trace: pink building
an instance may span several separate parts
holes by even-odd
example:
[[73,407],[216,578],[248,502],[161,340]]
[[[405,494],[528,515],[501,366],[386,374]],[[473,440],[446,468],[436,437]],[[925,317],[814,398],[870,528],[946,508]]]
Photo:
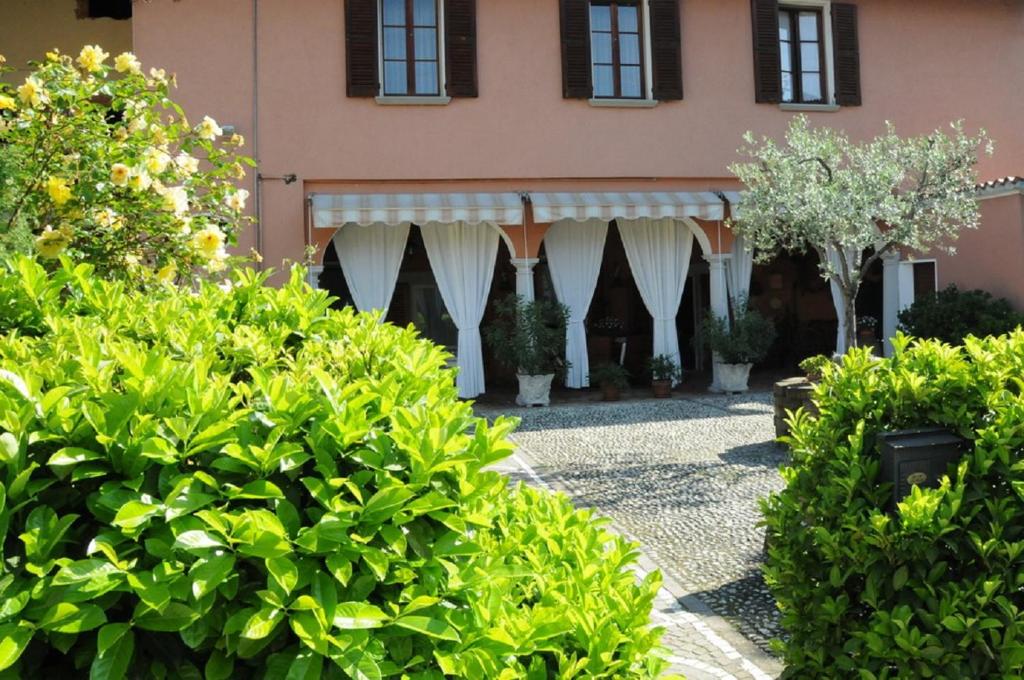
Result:
[[[730,294],[743,293],[776,320],[781,335],[769,364],[784,365],[835,345],[836,311],[812,254],[755,267],[723,223],[740,188],[727,170],[746,131],[779,136],[796,111],[862,139],[880,133],[888,119],[903,135],[925,133],[962,118],[970,129],[986,128],[998,151],[979,166],[983,179],[1005,178],[1021,171],[1024,142],[1016,115],[1024,101],[1024,3],[1014,0],[863,0],[847,4],[828,0],[428,0],[154,0],[132,4],[131,45],[143,61],[177,73],[180,100],[193,117],[207,113],[246,136],[262,174],[253,179],[259,222],[241,245],[256,248],[275,266],[315,246],[314,282],[363,308],[382,308],[394,322],[413,323],[458,353],[462,394],[474,397],[501,376],[480,344],[478,326],[487,322],[490,300],[513,291],[526,296],[554,294],[572,308],[570,386],[586,385],[588,364],[623,355],[635,370],[652,352],[677,356],[685,368],[705,368],[710,358],[690,339],[707,308],[722,313]],[[1006,179],[981,191],[984,227],[961,238],[960,255],[887,260],[867,285],[859,309],[880,319],[885,336],[895,332],[897,311],[938,286],[983,287],[1024,305],[1024,182]],[[12,26],[10,13],[38,8],[35,2],[10,0],[0,12],[0,25]],[[125,3],[80,1],[86,12]],[[70,17],[74,0],[46,0]]]

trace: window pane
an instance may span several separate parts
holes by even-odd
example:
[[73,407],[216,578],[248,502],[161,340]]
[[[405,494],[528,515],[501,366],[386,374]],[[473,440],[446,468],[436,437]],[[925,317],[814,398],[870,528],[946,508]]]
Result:
[[414,28],[415,48],[415,59],[428,59],[433,60],[437,58],[437,44],[436,29],[432,28]]
[[799,31],[801,40],[809,41],[818,39],[818,14],[815,12],[801,12],[799,15]]
[[591,29],[595,31],[611,31],[610,6],[595,5],[591,5]]
[[416,88],[416,94],[436,94],[438,91],[438,73],[437,62],[431,61],[425,62],[416,62],[415,66]]
[[435,0],[414,0],[414,24],[417,26],[436,26],[436,9]]
[[405,0],[383,0],[383,23],[387,25],[405,25]]
[[400,59],[404,60],[406,57],[406,33],[404,29],[398,28],[384,28],[384,59]]
[[591,40],[592,50],[592,61],[596,64],[598,63],[611,64],[613,60],[612,55],[612,38],[610,33],[594,33]]
[[618,30],[621,32],[638,32],[638,8],[635,6],[624,6],[620,5],[618,8]]
[[820,71],[819,58],[820,52],[818,43],[801,43],[801,66],[803,71]]
[[621,95],[624,97],[638,98],[642,96],[641,87],[641,71],[640,67],[629,66],[621,67]]
[[620,53],[620,64],[637,65],[641,63],[640,58],[639,35],[622,34],[619,39]]
[[783,71],[792,71],[792,62],[791,43],[787,42],[782,42],[780,45],[781,67]]
[[613,97],[615,93],[614,90],[614,76],[613,67],[609,66],[595,66],[593,70],[594,88],[594,97]]
[[802,75],[802,93],[803,101],[808,102],[820,101],[823,99],[821,89],[821,76],[819,72],[804,72]]
[[408,94],[407,81],[407,69],[406,62],[385,62],[385,94],[394,95],[403,95]]
[[780,40],[787,41],[791,39],[790,19],[791,15],[787,12],[784,11],[779,14],[780,32]]
[[782,73],[782,98],[784,102],[794,102],[794,83],[792,73]]

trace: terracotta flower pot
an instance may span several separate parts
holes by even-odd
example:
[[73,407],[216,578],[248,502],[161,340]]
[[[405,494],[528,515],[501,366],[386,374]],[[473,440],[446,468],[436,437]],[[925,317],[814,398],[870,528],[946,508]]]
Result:
[[602,384],[601,387],[603,401],[619,401],[621,398],[621,392],[619,387],[614,385],[608,385]]
[[668,398],[671,396],[672,382],[671,380],[652,380],[652,388],[654,397],[659,399]]

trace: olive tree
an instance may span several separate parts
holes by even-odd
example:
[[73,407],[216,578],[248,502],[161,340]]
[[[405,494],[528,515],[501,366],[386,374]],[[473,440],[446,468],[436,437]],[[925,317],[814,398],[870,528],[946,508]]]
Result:
[[906,138],[897,135],[894,127],[887,123],[887,132],[870,141],[854,143],[843,132],[826,127],[812,128],[806,116],[794,117],[782,143],[766,137],[758,140],[748,131],[741,153],[751,160],[731,165],[730,170],[745,184],[739,215],[731,227],[753,247],[760,260],[768,260],[781,251],[802,252],[809,248],[818,254],[821,276],[835,285],[846,313],[843,331],[847,348],[856,346],[856,298],[865,273],[885,254],[903,249],[919,251],[938,249],[952,252],[951,243],[963,228],[977,228],[980,217],[974,190],[979,152],[992,153],[992,144],[983,131],[975,136],[967,135],[961,122],[953,123],[948,131],[937,130],[929,135]]

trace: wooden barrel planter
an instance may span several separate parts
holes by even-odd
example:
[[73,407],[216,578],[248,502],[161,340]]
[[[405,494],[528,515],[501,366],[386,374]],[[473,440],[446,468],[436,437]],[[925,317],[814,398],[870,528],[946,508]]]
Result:
[[776,382],[773,389],[774,403],[774,420],[776,437],[781,437],[789,434],[789,427],[787,421],[787,411],[794,411],[802,407],[812,414],[817,412],[812,400],[813,393],[816,385],[805,377],[795,377]]

